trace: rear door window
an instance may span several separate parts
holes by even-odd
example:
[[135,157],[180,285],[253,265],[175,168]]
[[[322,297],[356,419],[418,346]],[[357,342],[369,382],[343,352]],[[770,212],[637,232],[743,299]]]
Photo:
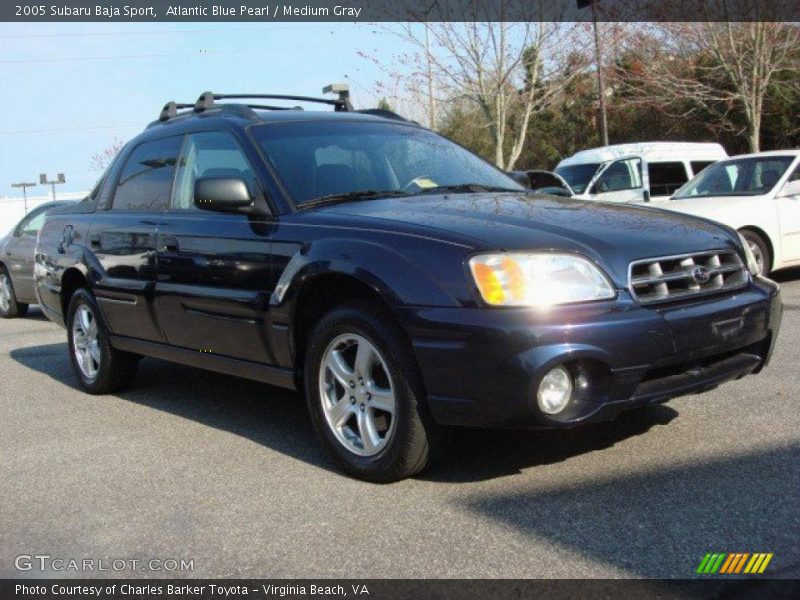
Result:
[[165,210],[169,204],[178,157],[184,136],[175,136],[143,143],[135,148],[128,158],[119,178],[111,209],[146,212]]
[[684,163],[680,162],[653,162],[648,164],[650,190],[651,196],[670,196],[689,180]]

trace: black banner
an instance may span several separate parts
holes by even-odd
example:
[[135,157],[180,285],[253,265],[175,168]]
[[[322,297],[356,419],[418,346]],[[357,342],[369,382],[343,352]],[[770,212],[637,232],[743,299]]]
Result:
[[297,0],[195,0],[168,2],[157,0],[65,0],[54,3],[31,0],[17,0],[0,4],[0,20],[26,22],[196,22],[209,21],[261,22],[320,21],[324,22],[507,21],[603,21],[626,22],[678,21],[796,21],[800,12],[800,0]]
[[800,596],[800,580],[780,579],[771,580],[742,577],[689,580],[371,580],[121,580],[47,580],[1,580],[0,597],[4,600],[189,600],[261,600],[340,599],[394,600],[399,599],[436,600],[541,599],[644,598],[655,600],[714,598],[722,600],[768,598],[773,600],[794,599]]

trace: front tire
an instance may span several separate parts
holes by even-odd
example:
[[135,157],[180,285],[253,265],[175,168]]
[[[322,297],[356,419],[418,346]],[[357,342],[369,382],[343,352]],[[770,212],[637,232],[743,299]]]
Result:
[[74,371],[83,389],[92,394],[103,394],[120,391],[130,386],[135,378],[138,361],[134,355],[114,349],[110,343],[110,336],[94,297],[88,290],[81,288],[74,292],[69,304],[67,324],[69,353]]
[[19,317],[24,317],[28,311],[29,305],[17,301],[12,281],[5,268],[0,267],[0,317],[8,319]]
[[427,466],[442,443],[442,431],[432,420],[424,403],[424,387],[408,343],[388,312],[375,302],[357,301],[337,306],[321,320],[310,336],[305,363],[305,386],[307,403],[316,432],[326,448],[345,472],[367,481],[385,483],[404,479],[421,471]]

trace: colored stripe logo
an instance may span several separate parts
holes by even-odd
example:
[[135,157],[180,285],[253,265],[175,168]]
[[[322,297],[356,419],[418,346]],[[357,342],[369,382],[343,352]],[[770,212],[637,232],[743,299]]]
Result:
[[697,568],[696,573],[701,574],[763,574],[767,566],[773,557],[773,553],[707,553]]

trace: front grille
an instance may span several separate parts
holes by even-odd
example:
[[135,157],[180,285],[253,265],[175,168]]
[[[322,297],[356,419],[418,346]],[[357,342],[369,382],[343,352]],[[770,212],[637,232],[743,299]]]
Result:
[[635,300],[642,304],[671,301],[740,288],[747,284],[748,276],[744,263],[734,250],[714,250],[704,252],[635,261],[629,266],[629,288]]

